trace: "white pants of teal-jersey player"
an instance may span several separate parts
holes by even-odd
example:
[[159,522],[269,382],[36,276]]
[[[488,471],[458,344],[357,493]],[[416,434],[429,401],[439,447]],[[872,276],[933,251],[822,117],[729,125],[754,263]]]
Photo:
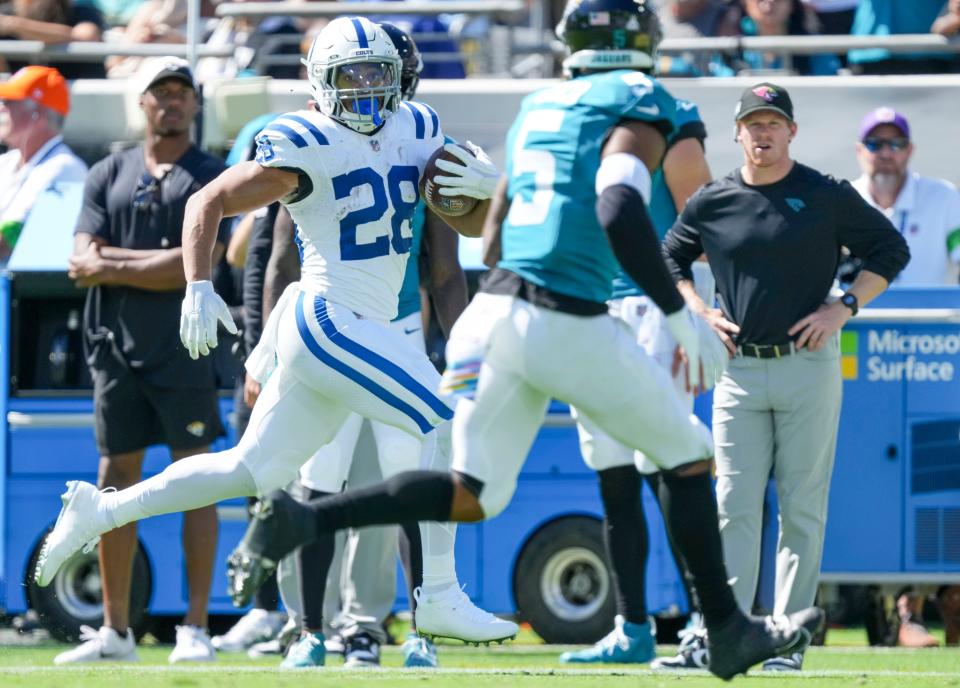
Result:
[[[486,517],[491,519],[507,506],[515,490],[518,475],[543,420],[551,397],[575,406],[581,414],[620,443],[642,452],[660,467],[667,469],[712,456],[713,448],[709,431],[673,392],[669,374],[637,346],[634,335],[618,320],[608,315],[580,316],[544,309],[512,296],[478,294],[453,328],[447,348],[448,369],[444,376],[463,388],[476,388],[473,397],[459,400],[453,426],[453,469],[483,481],[480,502]],[[473,383],[466,379],[466,371],[477,371]]]

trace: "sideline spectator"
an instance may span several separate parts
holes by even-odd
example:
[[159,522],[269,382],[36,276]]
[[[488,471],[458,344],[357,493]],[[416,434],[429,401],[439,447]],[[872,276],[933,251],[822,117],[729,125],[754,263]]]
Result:
[[[13,14],[0,14],[0,38],[10,40],[30,40],[41,41],[47,44],[62,44],[72,42],[101,42],[104,25],[102,14],[93,7],[79,5],[69,0],[12,0]],[[64,62],[48,59],[47,64],[58,69],[65,79],[90,78],[103,78],[105,74],[102,62]],[[11,59],[7,60],[0,55],[0,71],[16,71],[29,63]]]
[[737,35],[737,12],[727,0],[656,0],[656,5],[664,37],[669,38],[686,38]]
[[934,23],[932,27],[932,32],[947,36],[953,36],[960,32],[960,0],[949,0],[947,12],[938,18]]
[[[725,0],[655,0],[664,38],[676,38],[681,39],[720,36],[735,36],[739,34],[738,25],[739,13],[736,7]],[[663,56],[659,57],[658,71],[663,76],[730,76],[734,74],[721,55],[704,52],[691,52],[673,56]]]
[[[742,0],[741,4],[744,12],[740,25],[743,36],[794,36],[811,35],[815,17],[807,11],[800,0]],[[744,63],[743,68],[754,71],[779,70],[793,71],[801,75],[835,75],[840,67],[840,63],[836,56],[827,54],[801,55],[793,56],[792,60],[786,60],[782,54],[757,51],[744,51],[741,56]]]
[[883,213],[905,238],[910,249],[911,261],[896,280],[895,286],[925,287],[957,284],[957,266],[960,261],[960,192],[948,181],[922,176],[908,169],[914,148],[908,120],[890,107],[881,107],[867,114],[861,123],[856,152],[862,175],[852,184],[868,203]]
[[[841,402],[838,330],[865,304],[882,292],[910,259],[905,241],[882,215],[867,204],[851,186],[794,161],[789,147],[797,131],[791,99],[783,87],[763,82],[745,90],[736,109],[736,137],[743,149],[744,165],[726,177],[705,186],[691,198],[663,242],[667,262],[690,308],[704,315],[735,354],[714,393],[713,421],[719,518],[726,569],[741,609],[752,609],[759,573],[763,497],[772,472],[776,484],[780,513],[774,616],[788,614],[813,603],[817,591]],[[827,303],[842,245],[864,258],[865,268],[841,299]],[[704,305],[691,283],[690,264],[704,252],[716,277],[720,310]],[[800,671],[803,659],[802,651],[766,661],[765,670]]]
[[115,27],[126,27],[147,0],[78,0],[79,4],[95,9],[102,14],[107,25]]
[[[939,16],[947,5],[946,0],[859,0],[851,34],[860,36],[867,35],[882,36],[900,34],[926,34],[937,29]],[[891,74],[950,73],[956,71],[957,61],[954,53],[892,53],[884,48],[851,50],[848,54],[848,61],[856,74]],[[949,24],[940,24],[941,32],[949,28]]]
[[39,195],[57,182],[82,182],[87,176],[87,165],[64,143],[60,132],[70,108],[69,92],[63,76],[53,67],[29,66],[21,69],[8,81],[0,85],[0,139],[11,149],[0,157],[0,261],[5,262],[14,248],[29,214]]
[[[223,163],[198,149],[190,141],[190,129],[199,109],[193,76],[185,60],[162,58],[144,64],[140,104],[147,119],[143,145],[107,157],[90,169],[68,274],[82,287],[89,287],[85,311],[85,351],[93,380],[97,444],[100,455],[99,487],[126,487],[139,481],[146,446],[167,444],[175,461],[205,450],[222,431],[212,357],[192,361],[178,340],[177,327],[185,285],[180,233],[187,199],[224,169]],[[137,661],[135,640],[128,626],[131,567],[136,544],[136,528],[127,526],[105,534],[100,543],[100,574],[103,582],[104,626],[84,636],[85,643],[56,657],[55,664],[104,661]],[[189,607],[169,661],[213,661],[216,653],[205,630],[216,544],[217,520],[215,505],[184,513],[183,528]],[[214,263],[222,256],[230,224],[220,224]]]
[[[423,66],[421,77],[427,79],[435,78],[452,79],[464,78],[466,74],[462,56],[456,57],[460,52],[458,41],[451,33],[450,26],[444,17],[424,15],[420,16],[402,15],[370,15],[370,20],[377,22],[386,22],[396,26],[405,33],[413,37],[423,58]],[[401,3],[407,0],[386,0]],[[432,59],[430,54],[436,54],[438,59]],[[356,0],[342,0],[345,4]]]
[[[186,20],[187,6],[185,0],[147,0],[138,6],[124,27],[119,27],[110,31],[108,39],[111,43],[128,44],[145,44],[157,42],[170,43],[182,43],[186,40],[180,29]],[[111,56],[106,61],[108,75],[113,78],[124,78],[135,74],[142,64],[143,58],[132,56]]]
[[816,14],[818,25],[818,33],[825,35],[848,35],[852,27],[858,0],[803,0],[804,4]]

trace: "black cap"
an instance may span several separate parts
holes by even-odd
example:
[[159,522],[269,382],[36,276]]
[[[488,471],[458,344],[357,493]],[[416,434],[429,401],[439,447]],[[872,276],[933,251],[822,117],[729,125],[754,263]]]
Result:
[[765,82],[747,88],[742,94],[735,111],[735,121],[739,121],[751,113],[763,110],[768,110],[776,112],[792,122],[794,121],[792,101],[786,89],[771,83]]
[[189,64],[185,59],[174,57],[159,57],[144,62],[138,74],[140,82],[139,87],[139,92],[144,93],[159,82],[170,79],[178,80],[195,90],[197,87]]

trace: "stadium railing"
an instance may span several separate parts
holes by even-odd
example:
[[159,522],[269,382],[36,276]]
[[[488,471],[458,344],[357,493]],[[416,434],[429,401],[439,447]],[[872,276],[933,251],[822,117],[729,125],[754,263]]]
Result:
[[[746,51],[770,52],[783,56],[785,63],[784,73],[789,73],[792,56],[843,52],[869,48],[882,49],[894,54],[918,52],[960,52],[960,39],[930,34],[904,34],[888,36],[844,36],[712,37],[663,40],[659,52],[669,55],[700,52],[734,54]],[[530,25],[493,26],[476,41],[472,51],[425,53],[425,61],[471,59],[471,64],[480,68],[473,76],[548,77],[554,72],[554,59],[563,55],[566,48],[559,41],[550,39],[540,20],[532,15]],[[283,0],[278,2],[223,3],[215,11],[219,17],[259,17],[282,14],[294,17],[326,17],[342,15],[346,12],[409,15],[451,13],[473,16],[517,13],[524,5],[518,0],[445,0],[434,2],[407,2],[305,3]],[[177,55],[194,61],[202,57],[231,57],[238,46],[185,43],[123,44],[91,42],[76,42],[54,45],[36,41],[0,40],[0,56],[80,62],[98,61],[110,56],[148,56]],[[265,55],[257,56],[254,66],[261,71],[265,66],[297,64],[299,55]],[[415,34],[416,38],[425,41],[449,38],[462,41],[467,37],[454,32],[450,35],[431,33]],[[277,37],[276,41],[299,43],[301,36],[293,34]]]

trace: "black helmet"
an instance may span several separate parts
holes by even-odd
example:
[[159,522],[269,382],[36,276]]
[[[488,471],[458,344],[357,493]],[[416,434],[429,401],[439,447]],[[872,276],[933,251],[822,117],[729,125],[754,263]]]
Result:
[[419,82],[419,76],[423,66],[423,62],[420,53],[412,36],[395,25],[388,22],[379,22],[381,27],[392,41],[398,52],[402,61],[401,78],[401,95],[404,100],[411,100],[415,95]]
[[578,70],[631,69],[649,71],[654,70],[657,47],[661,38],[660,24],[654,8],[645,0],[569,0],[556,31],[557,35],[569,49],[570,55],[564,62],[564,70],[573,75]]

